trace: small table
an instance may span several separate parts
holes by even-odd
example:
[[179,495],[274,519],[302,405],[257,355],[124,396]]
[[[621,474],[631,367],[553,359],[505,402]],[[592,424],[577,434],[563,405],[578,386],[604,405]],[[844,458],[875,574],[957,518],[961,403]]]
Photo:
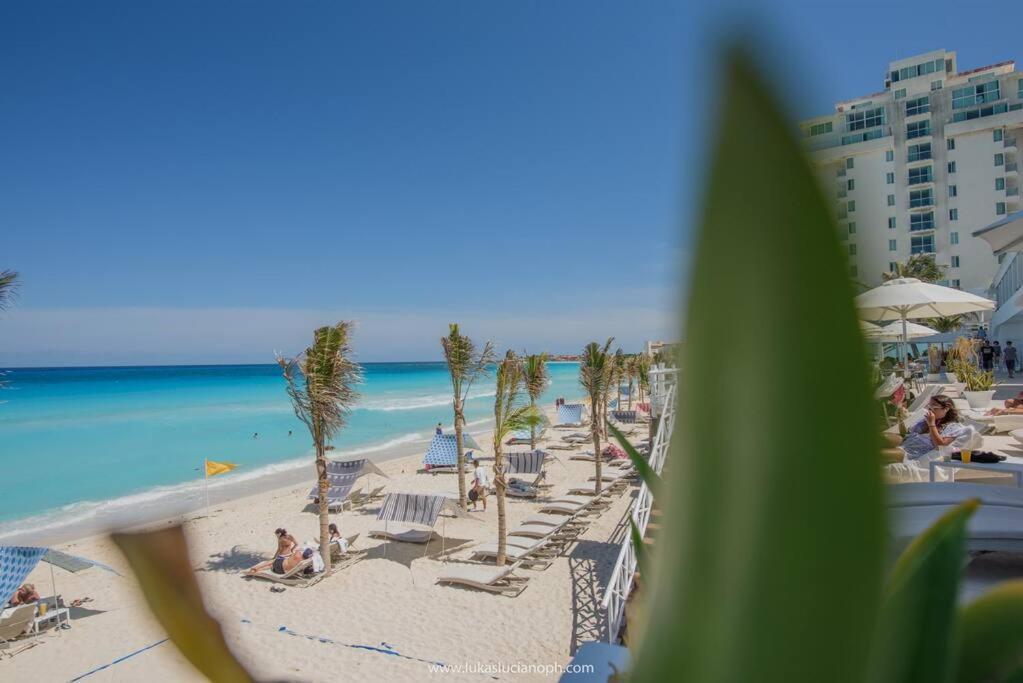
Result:
[[936,480],[936,467],[944,467],[952,470],[952,479],[954,480],[954,469],[968,469],[986,471],[1002,474],[1013,474],[1016,487],[1023,487],[1023,463],[1004,461],[997,463],[980,463],[976,462],[964,463],[958,460],[932,460],[929,464],[929,478],[932,483]]
[[65,624],[69,624],[70,620],[68,608],[59,608],[55,609],[49,609],[45,615],[36,616],[33,621],[32,629],[34,634],[38,634],[42,627],[52,623],[53,625],[58,627]]

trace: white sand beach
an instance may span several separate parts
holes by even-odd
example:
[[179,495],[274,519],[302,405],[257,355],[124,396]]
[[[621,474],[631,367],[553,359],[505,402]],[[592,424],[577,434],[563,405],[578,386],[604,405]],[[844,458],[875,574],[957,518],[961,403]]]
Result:
[[[442,516],[435,528],[438,534],[428,547],[369,538],[380,502],[332,516],[346,536],[359,532],[356,547],[368,550],[364,559],[308,588],[291,587],[272,593],[270,582],[242,579],[243,570],[272,553],[275,546],[274,528],[284,526],[301,542],[317,536],[317,515],[306,499],[314,474],[310,460],[308,482],[215,505],[211,516],[193,515],[185,521],[192,562],[210,611],[219,619],[231,648],[260,680],[346,681],[429,680],[433,662],[453,667],[475,666],[475,673],[437,673],[446,680],[557,680],[558,673],[539,670],[512,673],[508,667],[565,665],[579,644],[603,637],[600,602],[627,527],[626,512],[636,489],[632,484],[545,570],[517,569],[528,581],[525,591],[515,598],[435,583],[444,569],[468,561],[474,545],[496,539],[496,499],[491,495],[488,510],[473,513],[470,519]],[[34,641],[38,644],[0,663],[0,679],[66,682],[108,664],[83,681],[185,681],[202,679],[169,641],[157,644],[166,637],[148,610],[123,557],[107,536],[93,536],[58,546],[60,550],[109,564],[125,575],[121,578],[96,567],[76,573],[53,569],[57,590],[67,602],[89,596],[88,612],[76,610],[70,629],[49,631]],[[386,491],[457,493],[456,475],[421,473],[421,454],[380,463],[390,479],[373,478],[372,485],[386,484]],[[549,491],[556,494],[593,474],[594,463],[570,460],[571,451],[549,451],[555,459],[547,464]],[[508,499],[509,528],[541,507],[540,500]],[[50,564],[40,563],[30,577],[45,597],[52,593]],[[637,429],[633,440],[639,442],[646,433],[646,426]],[[547,433],[552,442],[565,432],[553,429]],[[477,434],[480,444],[490,443],[490,434]],[[113,662],[148,647],[123,661]]]

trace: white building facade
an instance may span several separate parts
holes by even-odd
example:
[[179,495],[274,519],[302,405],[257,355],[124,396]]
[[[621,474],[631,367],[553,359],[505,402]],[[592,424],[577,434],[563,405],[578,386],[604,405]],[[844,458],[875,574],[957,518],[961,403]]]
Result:
[[884,91],[835,104],[835,112],[800,123],[813,162],[820,172],[826,194],[833,199],[853,278],[871,287],[881,282],[882,276],[916,253],[934,253],[937,263],[946,268],[947,285],[987,296],[1000,267],[988,244],[971,233],[1020,208],[1020,190],[1018,141],[1023,142],[1023,76],[1011,61],[958,72],[955,52],[940,50],[889,63]]

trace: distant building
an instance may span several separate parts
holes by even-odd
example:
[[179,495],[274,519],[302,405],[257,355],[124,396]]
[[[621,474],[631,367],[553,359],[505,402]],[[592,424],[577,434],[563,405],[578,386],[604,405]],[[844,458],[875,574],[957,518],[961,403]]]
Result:
[[955,52],[940,50],[890,63],[881,92],[837,103],[833,113],[800,123],[813,162],[821,173],[826,194],[833,199],[853,278],[870,286],[880,284],[882,275],[913,254],[933,253],[938,264],[946,267],[947,285],[986,295],[998,266],[989,246],[971,233],[1020,207],[1018,140],[1023,129],[1023,74],[1009,61],[959,72]]
[[645,354],[652,358],[662,351],[674,353],[680,351],[682,343],[678,342],[652,341],[647,341],[645,347]]

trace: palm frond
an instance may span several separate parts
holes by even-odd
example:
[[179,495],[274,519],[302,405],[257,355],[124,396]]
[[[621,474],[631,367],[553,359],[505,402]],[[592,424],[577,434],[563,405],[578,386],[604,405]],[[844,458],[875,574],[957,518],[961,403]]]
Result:
[[11,270],[4,270],[0,272],[0,310],[5,310],[16,295],[18,287],[18,273]]

